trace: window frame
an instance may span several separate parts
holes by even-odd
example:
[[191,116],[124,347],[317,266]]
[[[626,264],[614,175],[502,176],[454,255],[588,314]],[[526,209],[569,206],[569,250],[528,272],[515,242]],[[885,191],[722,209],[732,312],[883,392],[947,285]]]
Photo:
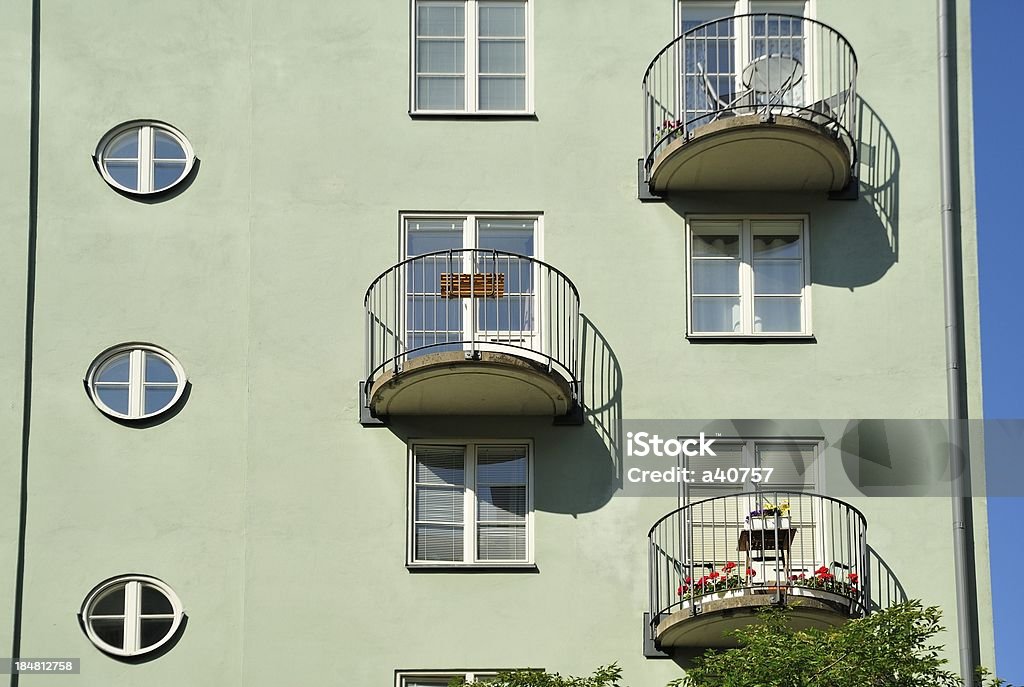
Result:
[[[399,251],[401,261],[411,260],[408,249],[409,224],[419,221],[443,221],[462,222],[462,244],[458,250],[489,250],[479,248],[479,224],[491,220],[533,221],[533,254],[527,257],[538,263],[543,263],[543,212],[474,212],[401,212],[399,219]],[[534,341],[541,350],[536,352],[531,347],[517,348],[512,351],[516,356],[532,358],[545,363],[543,355],[544,333],[549,325],[548,315],[543,306],[545,285],[541,279],[535,279],[532,293],[534,313],[533,330],[514,330]],[[510,351],[499,341],[488,341],[487,336],[473,326],[472,331],[477,333],[474,346],[479,350]],[[465,329],[473,315],[470,299],[464,299],[462,315]],[[409,341],[409,330],[403,322],[401,332],[402,341]]]
[[[188,383],[187,376],[181,363],[166,350],[151,344],[132,342],[111,347],[100,353],[93,361],[88,370],[84,381],[89,398],[101,413],[115,419],[129,421],[139,421],[154,418],[171,410],[180,402]],[[97,382],[96,377],[109,361],[125,353],[129,353],[129,377],[127,382],[129,397],[129,411],[126,415],[110,407],[100,398],[97,386],[104,386],[102,382]],[[145,378],[145,353],[154,353],[168,362],[177,377],[175,392],[170,402],[153,412],[145,413],[145,389],[147,385],[169,387],[171,383],[146,383]]]
[[794,4],[802,1],[804,6],[803,18],[813,20],[817,19],[817,0],[673,0],[673,15],[674,37],[682,36],[682,23],[687,7],[703,9],[723,7],[727,5],[732,5],[732,17],[758,13],[752,9],[752,5],[765,4],[776,4],[781,5]]
[[[521,0],[525,7],[524,29],[525,33],[525,89],[523,110],[484,110],[479,107],[479,34],[478,9],[480,4],[519,4],[520,0],[410,0],[410,47],[409,60],[410,70],[409,107],[408,111],[411,116],[470,117],[535,117],[534,92],[534,44],[533,0]],[[464,108],[449,110],[422,109],[418,107],[417,98],[417,20],[416,9],[419,4],[431,2],[453,5],[463,3],[465,10]]]
[[[532,439],[513,438],[475,439],[458,438],[442,439],[412,439],[408,442],[407,461],[407,532],[406,567],[412,569],[535,569],[535,521],[534,512],[535,474],[534,445]],[[525,446],[527,451],[526,515],[525,520],[526,560],[478,560],[476,475],[477,459],[476,449],[482,446]],[[416,493],[415,469],[416,463],[416,446],[462,446],[465,450],[464,473],[465,477],[463,509],[463,561],[437,561],[419,560],[415,559]]]
[[[184,607],[174,590],[164,582],[152,576],[133,574],[116,576],[105,580],[92,589],[86,597],[79,612],[79,618],[83,629],[90,642],[99,650],[110,655],[122,657],[137,657],[159,650],[176,636],[181,628],[185,613]],[[114,619],[122,616],[114,615],[94,616],[92,609],[112,588],[125,585],[125,611],[123,618],[124,646],[119,648],[107,643],[96,634],[92,624],[95,617],[110,618]],[[144,618],[166,619],[173,616],[171,628],[167,632],[158,642],[146,647],[138,647],[140,620]],[[172,614],[143,614],[141,608],[141,588],[143,584],[155,588],[167,598],[172,607]],[[129,616],[128,605],[134,603],[135,609]]]
[[462,250],[479,249],[478,229],[480,221],[495,220],[513,220],[534,221],[534,254],[530,257],[538,261],[543,261],[543,225],[544,216],[542,212],[488,211],[454,211],[450,212],[440,211],[404,211],[399,213],[399,244],[400,260],[409,259],[408,248],[408,227],[410,222],[421,221],[463,221]]
[[[196,157],[190,141],[180,130],[164,122],[153,120],[140,119],[122,123],[109,131],[100,139],[94,154],[94,160],[99,172],[106,183],[118,191],[135,196],[151,196],[170,192],[184,182],[189,176],[194,168]],[[138,147],[136,160],[138,168],[138,189],[129,188],[116,181],[107,169],[106,163],[111,159],[118,160],[122,158],[108,158],[107,150],[112,143],[122,135],[133,129],[139,129]],[[185,155],[183,171],[175,181],[168,186],[160,189],[153,189],[154,168],[157,162],[180,161],[155,157],[154,131],[158,130],[174,138],[181,146]]]
[[[716,437],[715,441],[716,445],[742,445],[743,467],[750,468],[757,467],[757,450],[759,446],[813,446],[815,453],[813,462],[814,468],[814,484],[793,490],[810,490],[814,493],[824,493],[824,474],[822,458],[826,443],[822,437],[760,437],[752,438],[730,437]],[[791,488],[784,485],[780,487],[770,482],[766,485],[752,482],[748,480],[741,484],[696,484],[692,486],[708,489],[720,487],[724,494],[731,490],[737,493],[781,490],[786,491]],[[682,482],[679,491],[679,507],[689,504],[690,483]],[[679,468],[688,467],[686,457],[681,455],[679,461]],[[682,440],[692,437],[677,437]]]
[[[716,445],[740,445],[744,468],[759,467],[757,456],[758,448],[766,446],[789,446],[812,447],[815,455],[811,462],[814,470],[813,484],[794,486],[771,481],[767,484],[755,483],[749,480],[741,484],[720,483],[710,484],[699,484],[680,483],[677,498],[677,506],[681,508],[709,499],[753,493],[796,492],[820,495],[825,493],[826,477],[824,456],[826,445],[824,437],[725,437],[716,439]],[[815,549],[822,551],[828,550],[829,533],[820,521],[813,531],[812,553]],[[691,501],[691,491],[693,487],[708,491],[721,491],[717,496],[711,496],[706,493]],[[679,455],[678,468],[686,468],[690,466],[687,456]],[[763,503],[761,497],[750,500],[751,505]],[[736,528],[742,526],[742,521],[737,521]],[[806,563],[808,559],[800,558],[801,563]],[[811,556],[817,566],[821,563]],[[790,564],[795,564],[797,559],[792,558]],[[803,566],[795,566],[795,571]],[[678,437],[682,439],[691,437]]]
[[[732,340],[761,339],[813,340],[812,310],[811,252],[809,224],[811,219],[805,214],[694,214],[685,216],[686,325],[686,337],[691,340],[712,339],[728,339]],[[801,327],[799,331],[754,331],[755,323],[754,307],[755,299],[752,250],[754,233],[751,223],[759,221],[801,221],[800,233],[802,253],[801,257],[803,278],[801,293]],[[693,303],[695,295],[693,289],[693,254],[692,245],[695,223],[704,221],[740,222],[740,257],[739,294],[741,315],[739,332],[721,331],[717,332],[695,331],[693,321]],[[701,233],[716,233],[702,229]],[[723,229],[722,234],[733,234]]]
[[462,678],[471,683],[480,678],[488,679],[497,676],[501,670],[485,669],[487,670],[430,670],[396,671],[395,687],[408,687],[414,680],[446,680],[445,685],[452,679]]

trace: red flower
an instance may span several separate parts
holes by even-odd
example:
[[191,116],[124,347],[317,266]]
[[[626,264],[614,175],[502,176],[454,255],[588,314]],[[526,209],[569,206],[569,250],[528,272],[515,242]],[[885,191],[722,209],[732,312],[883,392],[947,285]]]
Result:
[[806,577],[807,576],[803,573],[802,572],[799,576],[799,579],[805,579]]
[[849,573],[848,578],[850,583],[852,584],[856,584],[859,578],[858,574],[856,573]]
[[746,576],[748,577],[752,577],[756,576],[756,571],[750,568],[746,568]]
[[720,575],[717,571],[712,571],[708,576],[708,578],[712,580],[716,579],[721,576]]
[[731,562],[727,562],[723,569],[726,571],[730,571],[736,568],[737,564],[734,562],[729,561]]
[[685,585],[682,585],[678,587],[677,591],[677,595],[681,596],[689,591],[689,587]]
[[706,584],[708,578],[705,576],[703,576],[697,581],[696,586],[702,586]]
[[816,573],[814,574],[821,575],[829,572],[829,568],[826,566],[822,566],[814,572]]

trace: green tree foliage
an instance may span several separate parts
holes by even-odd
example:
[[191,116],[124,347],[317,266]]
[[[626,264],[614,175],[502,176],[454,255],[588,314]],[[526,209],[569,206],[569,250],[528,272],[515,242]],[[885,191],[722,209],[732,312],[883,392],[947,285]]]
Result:
[[[936,635],[943,631],[938,607],[924,608],[919,601],[911,601],[828,630],[794,630],[787,616],[791,609],[773,608],[762,612],[762,622],[729,633],[740,643],[739,649],[710,650],[697,659],[684,677],[670,683],[669,687],[962,687],[962,678],[947,669],[947,661],[939,656],[943,648],[934,643]],[[486,680],[487,687],[625,687],[621,682],[621,669],[615,664],[600,668],[590,677],[567,677],[535,670],[520,670],[502,673],[495,678]],[[989,678],[987,671],[979,670],[978,684],[988,687],[1014,687],[1000,680]],[[460,687],[466,684],[463,680],[453,680],[449,687]]]
[[[923,608],[919,601],[911,601],[828,630],[794,630],[788,622],[786,609],[770,609],[762,612],[762,622],[731,632],[740,644],[739,648],[723,651],[709,651],[697,660],[685,677],[670,684],[677,687],[958,687],[963,684],[960,677],[947,669],[946,660],[940,657],[941,647],[934,643],[935,636],[942,631],[939,608]],[[983,670],[982,679],[986,685],[1012,687],[999,680],[988,681]]]
[[[526,669],[500,673],[496,678],[486,680],[487,687],[624,687],[621,683],[621,670],[615,663],[601,668],[588,677],[563,677],[556,673],[549,673]],[[451,682],[449,687],[460,687],[466,684],[464,680],[458,679]]]

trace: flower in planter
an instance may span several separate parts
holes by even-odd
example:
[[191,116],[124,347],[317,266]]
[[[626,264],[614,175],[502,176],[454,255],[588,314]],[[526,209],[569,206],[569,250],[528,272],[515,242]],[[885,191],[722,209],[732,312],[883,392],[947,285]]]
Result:
[[795,586],[826,591],[856,598],[860,595],[857,585],[859,574],[850,572],[846,577],[846,581],[836,577],[827,566],[820,566],[810,578],[803,574],[790,576],[790,582]]
[[788,517],[791,507],[788,501],[783,501],[776,505],[766,501],[760,509],[752,511],[748,515],[747,520],[758,517],[765,518],[774,517],[777,515],[781,517]]
[[664,139],[664,142],[667,143],[683,136],[685,132],[684,128],[684,124],[682,120],[675,120],[665,119],[657,129],[655,133],[656,140]]
[[747,568],[746,571],[746,577],[748,577],[752,578],[756,576],[756,572],[755,570],[751,568]]

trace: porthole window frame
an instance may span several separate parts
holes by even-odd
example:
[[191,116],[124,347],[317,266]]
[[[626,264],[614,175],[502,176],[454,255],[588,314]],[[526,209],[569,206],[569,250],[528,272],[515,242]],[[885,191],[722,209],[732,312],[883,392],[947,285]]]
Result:
[[[195,166],[196,156],[190,141],[179,129],[162,121],[150,119],[138,119],[125,122],[114,127],[101,137],[94,154],[94,160],[98,171],[106,183],[119,192],[135,196],[155,196],[170,192],[187,179]],[[113,142],[132,129],[147,130],[140,138],[136,157],[139,174],[139,189],[132,189],[118,182],[107,169],[108,149]],[[180,144],[185,153],[185,166],[178,178],[168,186],[153,190],[153,170],[155,163],[162,160],[154,156],[153,139],[154,129],[168,134]],[[143,141],[150,142],[149,149],[144,154]]]
[[[90,399],[99,411],[108,417],[124,421],[140,421],[155,418],[171,410],[180,402],[188,383],[187,375],[181,363],[167,350],[149,343],[129,342],[110,347],[99,354],[90,365],[85,378],[85,386]],[[130,358],[129,374],[127,382],[122,383],[127,386],[129,395],[129,405],[127,414],[110,407],[101,398],[96,385],[102,386],[104,382],[98,382],[97,376],[111,360],[125,353],[132,355],[138,353],[138,358]],[[172,399],[158,410],[149,413],[145,412],[145,391],[147,386],[170,386],[168,382],[147,383],[145,377],[145,353],[152,353],[161,357],[169,364],[177,378],[175,389]]]
[[[114,576],[103,581],[90,591],[83,602],[79,614],[81,625],[89,641],[99,650],[110,655],[125,658],[141,657],[161,649],[177,635],[181,628],[185,615],[184,607],[180,599],[171,587],[161,580],[152,576],[136,574]],[[143,585],[156,589],[170,602],[173,614],[171,627],[160,640],[146,647],[139,647],[139,631],[141,619],[164,619],[171,614],[143,614],[141,607],[141,590]],[[123,618],[123,646],[119,648],[107,643],[96,632],[93,626],[93,619],[106,617],[117,618],[117,615],[94,614],[93,609],[112,589],[119,586],[125,586],[125,604]],[[129,642],[129,630],[134,630],[135,641]],[[135,611],[129,611],[128,607],[131,602],[135,603]],[[131,592],[128,585],[134,585]]]

